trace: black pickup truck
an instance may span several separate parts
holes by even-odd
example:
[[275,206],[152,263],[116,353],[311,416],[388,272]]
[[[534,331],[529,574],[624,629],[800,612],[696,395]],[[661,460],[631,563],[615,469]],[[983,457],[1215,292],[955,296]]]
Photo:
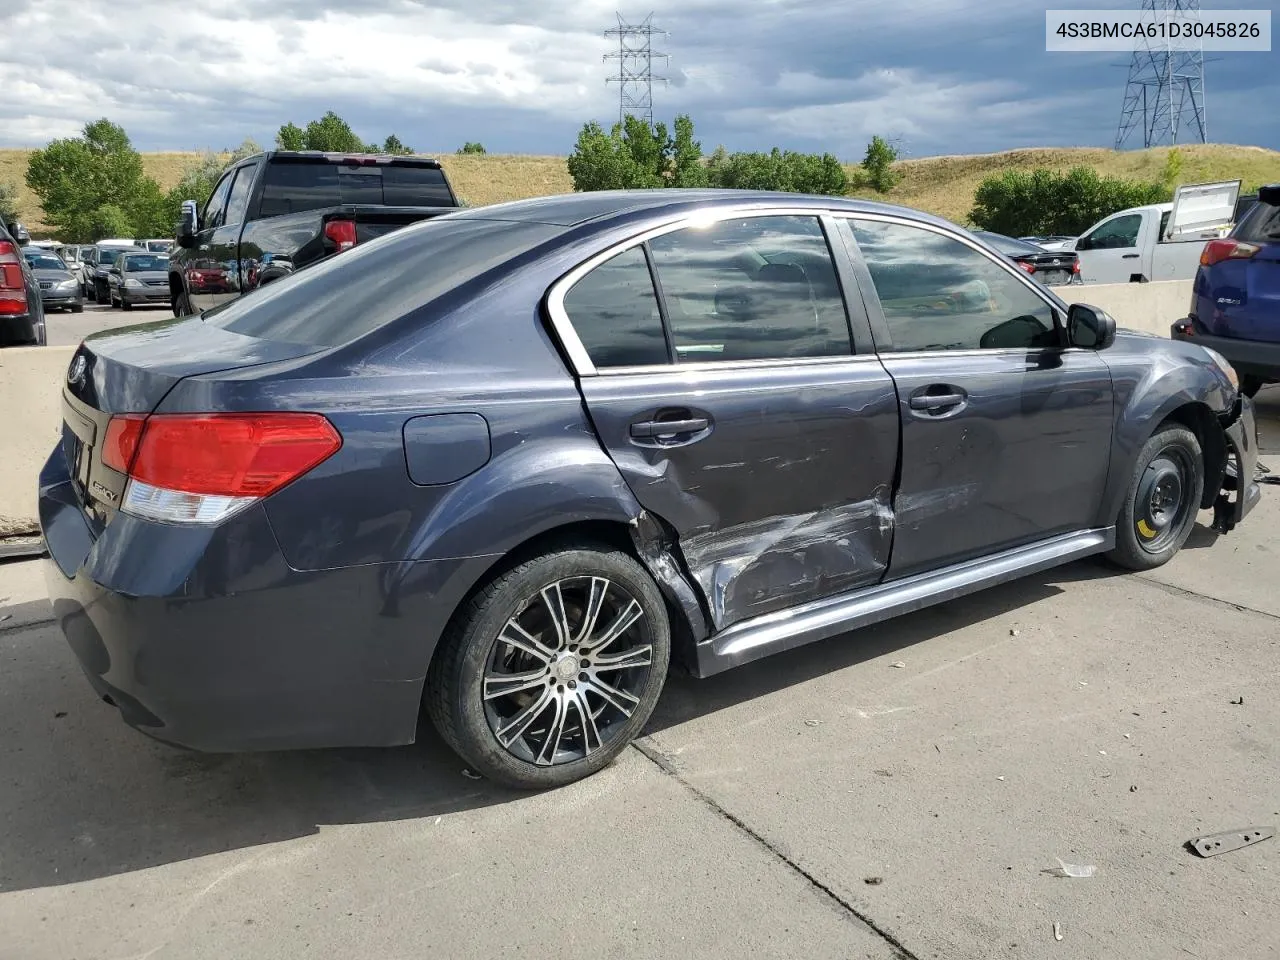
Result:
[[174,313],[179,316],[204,311],[361,243],[409,224],[456,209],[459,204],[438,162],[427,158],[276,151],[248,157],[224,172],[202,212],[188,202],[178,225],[177,246],[170,257],[169,288]]

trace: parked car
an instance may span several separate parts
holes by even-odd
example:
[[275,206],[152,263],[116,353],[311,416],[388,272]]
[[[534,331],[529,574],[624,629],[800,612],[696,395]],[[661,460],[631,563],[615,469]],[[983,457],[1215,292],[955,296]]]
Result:
[[1072,252],[1050,251],[1036,245],[998,234],[976,230],[974,235],[1004,254],[1022,269],[1045,285],[1063,285],[1080,282],[1080,266],[1078,257]]
[[56,248],[56,251],[66,264],[68,269],[72,272],[80,286],[80,292],[83,298],[81,251],[83,247],[78,244],[62,244]]
[[168,306],[170,301],[168,279],[169,257],[150,253],[138,253],[126,252],[118,257],[108,274],[110,289],[109,298],[111,306],[118,306],[127,311],[138,305],[151,305]]
[[104,240],[94,245],[91,260],[86,261],[83,283],[87,290],[87,297],[90,301],[101,304],[110,303],[109,271],[120,255],[125,252],[145,252],[130,241]]
[[1087,283],[1115,283],[1191,279],[1195,274],[1201,252],[1208,241],[1225,235],[1233,222],[1240,185],[1238,181],[1181,186],[1176,192],[1173,203],[1142,206],[1121,211],[1099,222],[1076,241],[1073,249],[1079,254],[1082,279]]
[[138,246],[150,252],[167,254],[174,245],[174,241],[170,239],[157,238],[159,239],[149,239],[136,241]]
[[26,229],[16,222],[12,228],[0,216],[0,346],[46,345],[45,317],[39,284],[21,251],[29,240]]
[[1227,532],[1256,504],[1254,415],[1223,358],[1196,345],[1120,332],[1103,310],[1064,301],[959,227],[916,211],[840,198],[720,190],[581,193],[462,211],[398,230],[202,316],[96,334],[74,352],[64,388],[64,434],[40,474],[39,513],[51,558],[47,580],[59,622],[93,686],[132,725],[166,741],[212,751],[411,743],[423,708],[471,770],[522,788],[562,785],[600,769],[644,728],[674,657],[699,677],[1087,555],[1103,553],[1130,570],[1160,566],[1183,545],[1203,506]]
[[1240,374],[1242,392],[1252,397],[1264,384],[1280,382],[1280,183],[1260,188],[1257,201],[1227,238],[1211,241],[1204,248],[1193,286],[1190,314],[1172,325],[1171,337],[1210,347],[1228,359]]
[[1044,236],[1021,237],[1017,238],[1025,242],[1032,243],[1044,249],[1052,251],[1066,251],[1072,249],[1077,238],[1073,236],[1052,235]]
[[240,162],[223,175],[201,213],[194,217],[194,203],[187,204],[170,261],[171,297],[176,316],[206,310],[400,227],[458,208],[457,200],[438,162],[427,158],[278,151],[256,155]]
[[45,310],[54,309],[66,309],[78,313],[83,311],[83,300],[78,279],[62,258],[50,250],[27,247],[23,252],[28,264],[36,278]]

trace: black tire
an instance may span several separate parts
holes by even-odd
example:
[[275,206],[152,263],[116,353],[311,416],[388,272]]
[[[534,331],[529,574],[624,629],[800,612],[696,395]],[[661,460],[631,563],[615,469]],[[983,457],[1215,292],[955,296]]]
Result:
[[[1108,555],[1112,561],[1130,570],[1148,570],[1167,563],[1184,544],[1196,521],[1204,488],[1204,462],[1200,445],[1193,431],[1177,423],[1165,422],[1140,450],[1116,523],[1116,545]],[[1169,506],[1166,501],[1171,491],[1176,491],[1176,506]],[[1166,504],[1161,508],[1154,507],[1157,502]]]
[[74,304],[70,307],[71,313],[82,313],[84,309],[84,304]]
[[1265,381],[1260,377],[1253,375],[1245,375],[1240,380],[1240,391],[1245,397],[1253,398],[1264,385]]
[[[520,564],[493,578],[454,616],[433,657],[424,695],[426,709],[440,735],[471,769],[499,783],[526,789],[552,789],[578,780],[604,768],[641,732],[661,694],[670,655],[670,629],[665,605],[653,580],[633,558],[613,547],[590,543],[569,544]],[[519,649],[498,639],[512,622],[535,625],[530,635],[557,643],[550,627],[537,631],[538,619],[551,624],[550,603],[541,591],[557,591],[568,635],[583,628],[571,618],[590,605],[590,596],[578,592],[596,589],[594,577],[608,582],[602,601],[596,603],[597,619],[613,626],[624,621],[634,600],[642,615],[615,640],[592,646],[590,640],[610,630],[591,630],[558,644],[552,659],[526,646]],[[588,658],[607,649],[648,652],[649,662],[628,670],[590,663]],[[485,681],[517,674],[535,677],[517,692],[485,695]],[[609,676],[608,689],[636,701],[631,713],[610,706],[598,688],[597,669]],[[505,747],[496,731],[528,714],[529,720]],[[548,711],[553,714],[541,749],[532,757]],[[546,763],[539,763],[557,723],[559,732]],[[543,666],[549,687],[541,687]],[[557,762],[561,742],[569,744]],[[596,746],[591,747],[590,732],[596,732]],[[569,726],[572,712],[577,728]],[[511,714],[495,716],[509,707]]]
[[195,311],[192,307],[185,289],[174,298],[172,308],[175,317],[181,317],[193,315]]
[[120,301],[120,306],[123,310],[127,311],[131,311],[134,307],[132,303],[125,301],[122,298]]

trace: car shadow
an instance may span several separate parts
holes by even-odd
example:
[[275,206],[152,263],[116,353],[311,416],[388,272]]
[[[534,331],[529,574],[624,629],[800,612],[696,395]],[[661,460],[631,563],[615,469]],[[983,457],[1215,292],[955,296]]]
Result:
[[[527,795],[464,776],[463,765],[424,722],[416,745],[383,750],[355,749],[236,755],[199,754],[164,746],[124,727],[114,709],[95,699],[54,625],[43,623],[0,632],[0,652],[7,668],[0,675],[0,816],[0,890],[12,891],[91,880],[223,852],[314,835],[325,825],[419,819],[507,804]],[[646,733],[655,732],[930,639],[940,633],[983,622],[1061,592],[1064,583],[1108,576],[1116,572],[1097,561],[1082,561],[761,661],[701,681],[673,672]]]

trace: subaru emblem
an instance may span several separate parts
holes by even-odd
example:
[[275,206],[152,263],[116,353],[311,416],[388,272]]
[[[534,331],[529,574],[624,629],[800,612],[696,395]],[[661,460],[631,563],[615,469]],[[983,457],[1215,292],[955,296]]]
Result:
[[68,383],[72,385],[79,385],[84,379],[87,363],[85,358],[82,354],[78,354],[73,360],[69,368],[67,376]]

